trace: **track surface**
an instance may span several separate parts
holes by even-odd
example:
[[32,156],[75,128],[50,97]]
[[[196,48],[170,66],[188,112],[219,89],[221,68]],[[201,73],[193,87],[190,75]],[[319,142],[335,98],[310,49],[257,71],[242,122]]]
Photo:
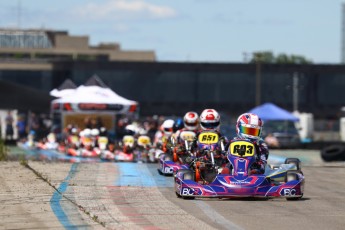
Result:
[[[0,229],[72,229],[76,228],[89,229],[257,229],[344,229],[345,223],[345,181],[343,177],[345,170],[345,164],[323,164],[314,153],[306,153],[301,156],[306,163],[302,167],[306,178],[305,197],[299,201],[287,201],[283,199],[272,199],[268,200],[256,199],[207,199],[185,200],[176,198],[173,188],[172,177],[164,177],[157,174],[156,165],[150,164],[118,163],[55,163],[29,162],[30,168],[25,167],[16,162],[0,162]],[[293,152],[288,156],[294,156]]]

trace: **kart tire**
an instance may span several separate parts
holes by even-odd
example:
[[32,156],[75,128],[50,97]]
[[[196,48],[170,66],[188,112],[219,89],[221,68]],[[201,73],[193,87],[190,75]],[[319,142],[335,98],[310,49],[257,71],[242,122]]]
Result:
[[[302,172],[298,170],[291,170],[287,171],[285,178],[285,182],[287,182],[295,180],[299,180],[299,178],[298,174],[302,174]],[[292,201],[301,199],[303,197],[303,193],[301,197],[286,197],[287,202],[288,201]]]
[[195,198],[196,197],[189,196],[186,196],[182,197],[183,199],[188,200],[194,200]]
[[178,198],[182,198],[182,196],[176,192],[175,193],[177,197]]
[[166,161],[172,161],[173,159],[173,157],[169,154],[164,154],[164,158],[162,158]]
[[286,173],[285,178],[285,182],[287,182],[295,180],[299,180],[298,173],[302,173],[298,170],[288,170]]
[[325,161],[334,161],[345,160],[345,146],[343,145],[337,144],[339,145],[331,145],[322,149],[321,152],[321,158]]
[[286,158],[284,163],[287,164],[293,164],[295,165],[297,170],[300,171],[301,169],[301,163],[299,159],[297,158]]
[[164,175],[163,174],[158,168],[157,170],[160,175]]
[[192,170],[188,169],[180,169],[175,173],[182,172],[183,174],[183,180],[195,180],[194,178],[194,174]]

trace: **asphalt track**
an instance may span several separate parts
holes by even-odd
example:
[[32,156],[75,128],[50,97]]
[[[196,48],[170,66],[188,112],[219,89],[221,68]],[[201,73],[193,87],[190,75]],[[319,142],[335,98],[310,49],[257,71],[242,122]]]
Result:
[[0,162],[0,229],[256,229],[345,229],[345,166],[344,162],[336,163],[323,163],[319,157],[318,151],[294,151],[273,151],[271,161],[278,163],[286,156],[292,157],[298,156],[302,159],[304,172],[306,179],[305,195],[300,201],[287,201],[283,199],[208,199],[185,200],[177,198],[173,189],[173,177],[165,177],[158,174],[157,165],[153,164],[82,162],[70,163],[50,163],[29,161],[28,168],[16,162]]

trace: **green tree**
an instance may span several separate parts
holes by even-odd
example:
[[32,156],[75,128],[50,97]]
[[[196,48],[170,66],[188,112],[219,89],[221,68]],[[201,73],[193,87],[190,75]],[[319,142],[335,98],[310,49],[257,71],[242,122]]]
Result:
[[282,53],[275,56],[272,52],[268,51],[265,51],[261,52],[257,52],[253,53],[253,56],[249,63],[254,63],[258,62],[272,64],[311,64],[312,62],[313,61],[309,60],[303,56],[299,55],[289,55]]

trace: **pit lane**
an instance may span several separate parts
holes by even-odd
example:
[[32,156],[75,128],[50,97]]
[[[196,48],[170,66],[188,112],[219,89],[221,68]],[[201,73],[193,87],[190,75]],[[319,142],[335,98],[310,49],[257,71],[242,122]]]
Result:
[[280,161],[285,156],[292,157],[299,156],[303,164],[302,168],[306,178],[305,195],[301,201],[287,201],[283,199],[207,199],[185,200],[176,198],[173,188],[172,177],[164,177],[158,174],[156,164],[114,163],[103,163],[97,162],[87,163],[77,162],[73,163],[59,162],[48,163],[32,161],[27,162],[31,169],[16,162],[1,162],[0,192],[1,198],[0,212],[1,218],[0,228],[4,229],[23,228],[41,228],[68,229],[72,228],[109,229],[273,229],[342,229],[345,224],[345,201],[344,194],[345,186],[344,179],[340,176],[345,175],[345,166],[343,162],[323,164],[318,151],[295,150],[271,151],[272,160]]

